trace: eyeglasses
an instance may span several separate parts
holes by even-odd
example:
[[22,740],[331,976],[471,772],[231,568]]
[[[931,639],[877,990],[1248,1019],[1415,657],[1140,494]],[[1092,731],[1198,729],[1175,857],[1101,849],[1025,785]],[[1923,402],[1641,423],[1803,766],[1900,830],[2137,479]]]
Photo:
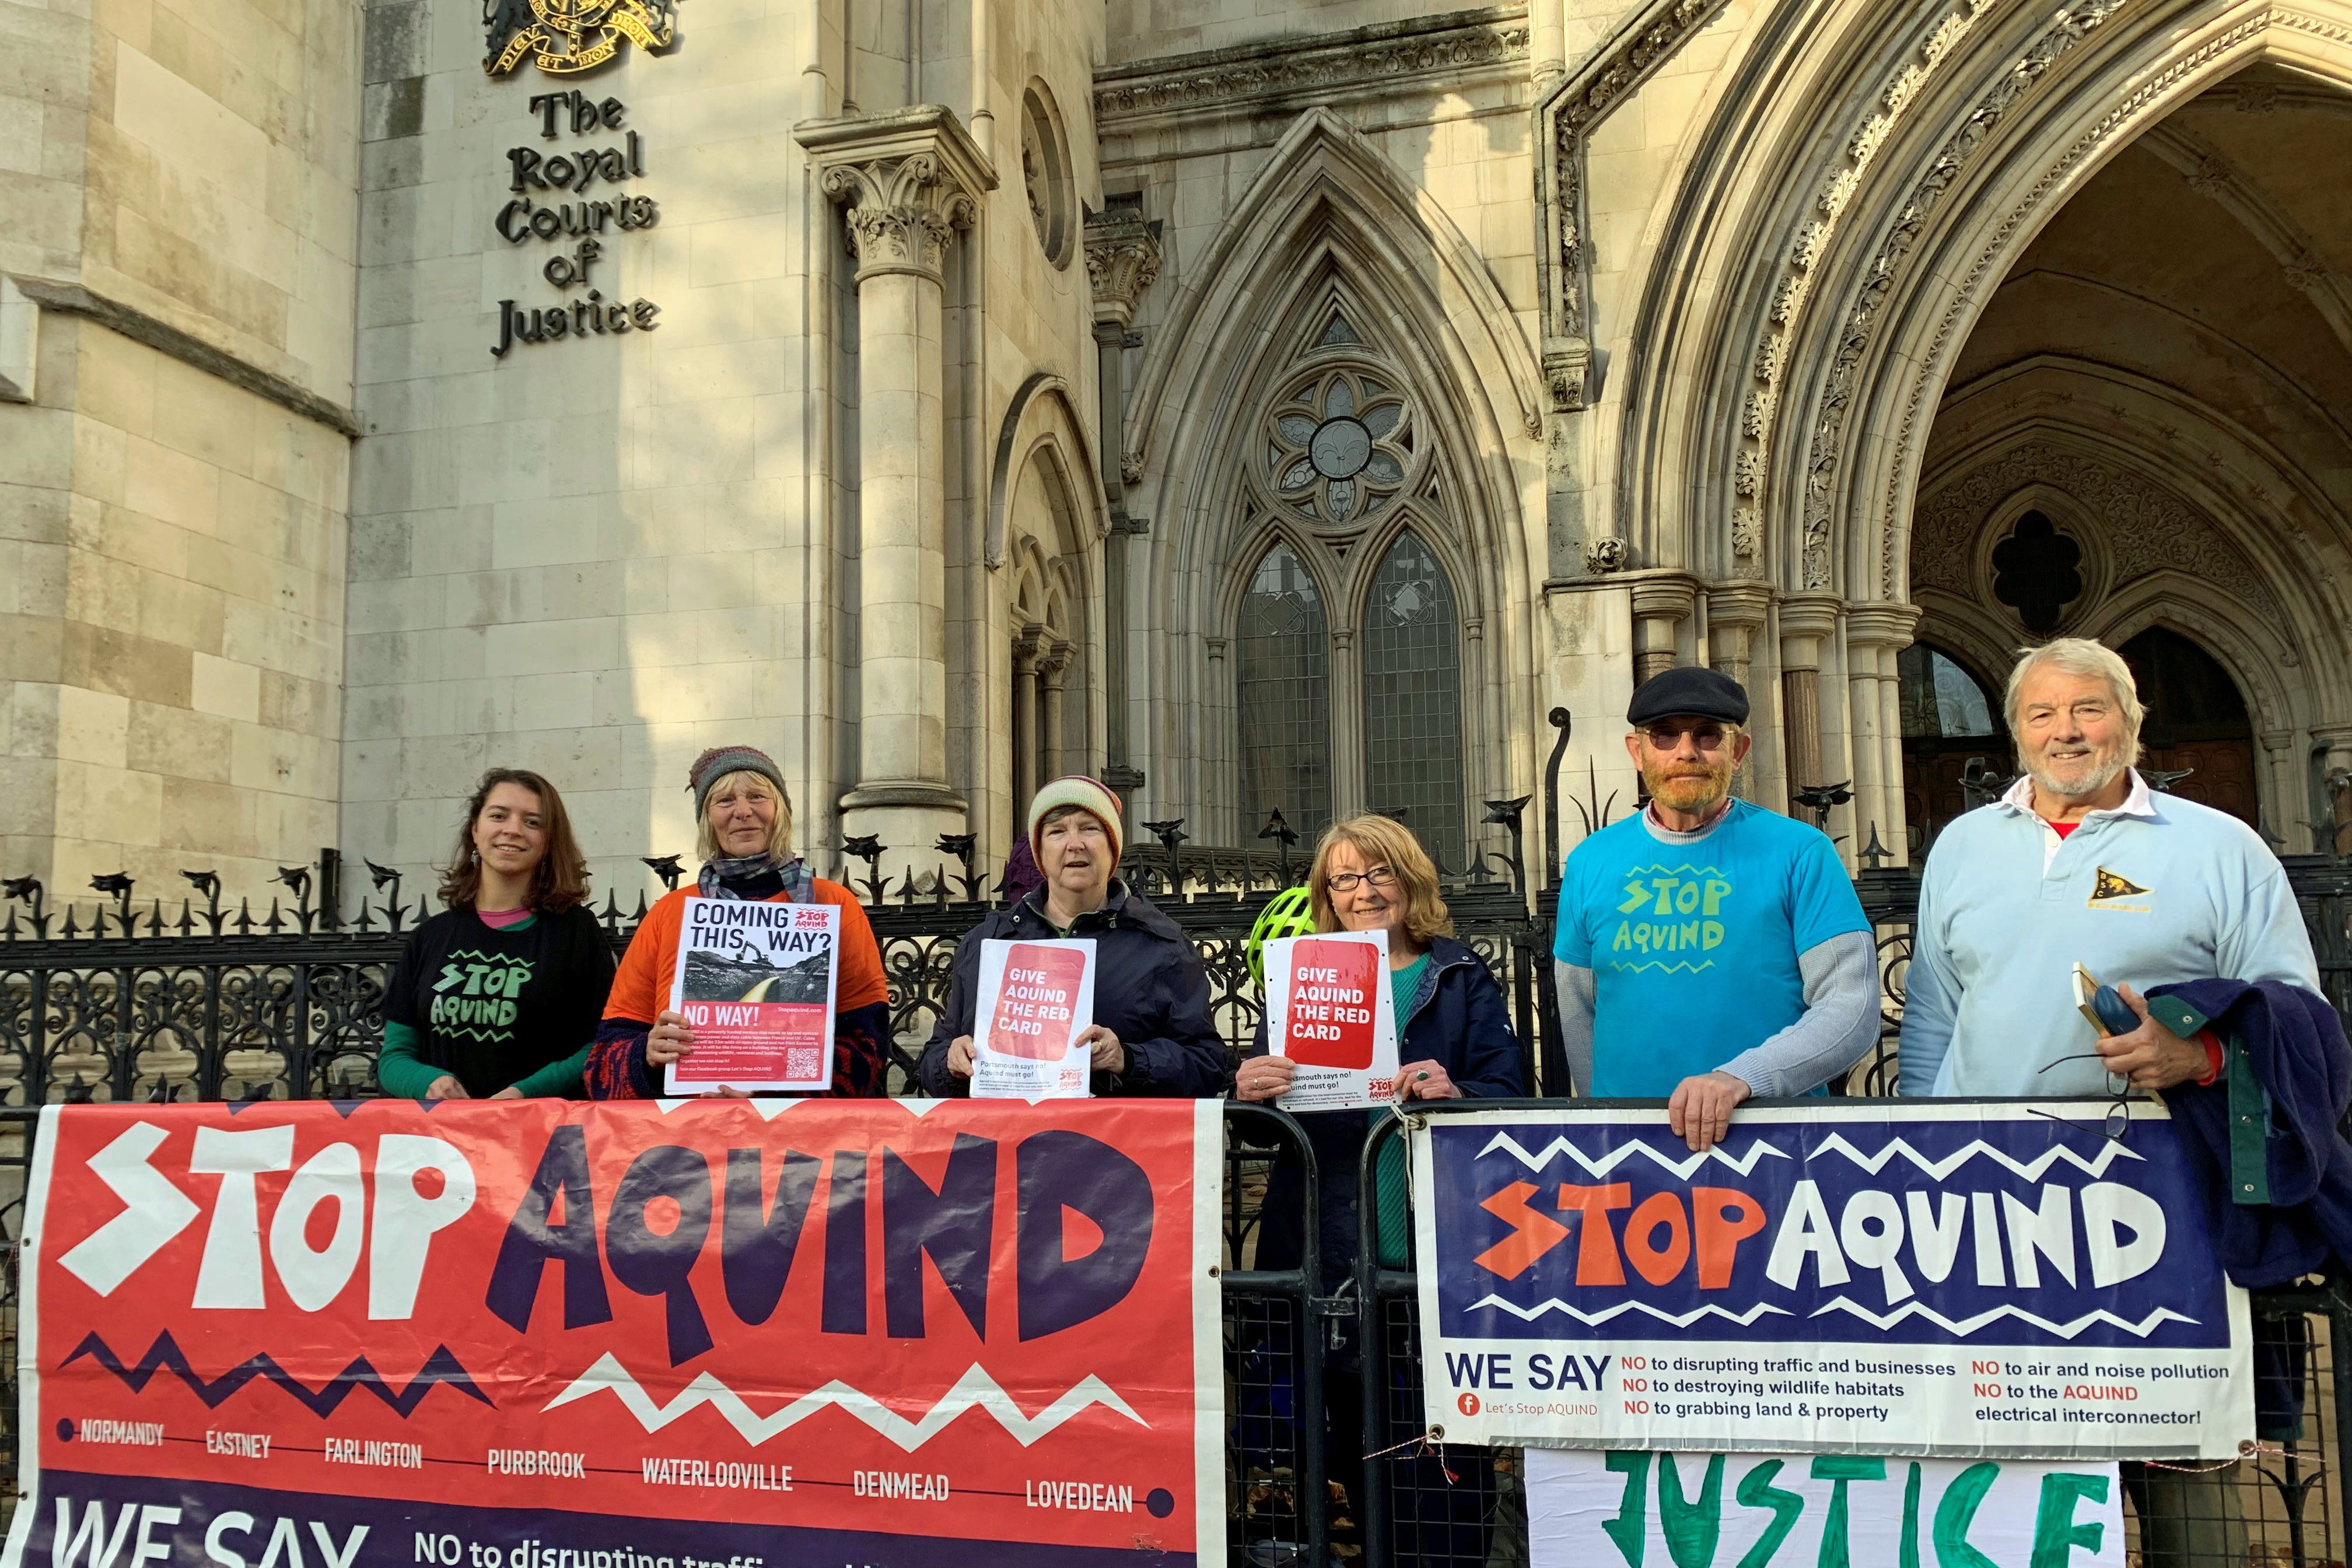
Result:
[[[2132,1086],[2128,1076],[2110,1074],[2111,1079],[2120,1077],[2122,1088],[2115,1091],[2104,1121],[2105,1135],[2109,1142],[2121,1142],[2130,1123],[2129,1097]],[[2036,1071],[2038,1076],[2064,1062],[2078,1060],[2104,1061],[2104,1057],[2095,1052],[2073,1054],[2056,1058]],[[2064,1119],[2045,1111],[2034,1110],[2035,1114],[2063,1122]]]
[[1360,885],[1368,883],[1373,889],[1383,890],[1395,887],[1398,879],[1392,869],[1386,866],[1377,866],[1363,873],[1340,873],[1326,878],[1326,888],[1331,893],[1345,893],[1353,891]]
[[1729,736],[1721,725],[1711,721],[1685,724],[1660,723],[1645,727],[1643,731],[1651,747],[1662,752],[1678,750],[1685,735],[1691,736],[1700,751],[1711,752],[1722,749]]

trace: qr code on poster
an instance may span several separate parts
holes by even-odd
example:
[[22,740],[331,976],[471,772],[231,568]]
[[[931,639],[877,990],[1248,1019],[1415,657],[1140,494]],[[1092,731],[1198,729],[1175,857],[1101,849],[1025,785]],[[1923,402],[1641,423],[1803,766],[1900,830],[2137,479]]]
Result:
[[787,1078],[796,1080],[813,1080],[821,1077],[823,1072],[821,1047],[788,1047],[786,1053]]

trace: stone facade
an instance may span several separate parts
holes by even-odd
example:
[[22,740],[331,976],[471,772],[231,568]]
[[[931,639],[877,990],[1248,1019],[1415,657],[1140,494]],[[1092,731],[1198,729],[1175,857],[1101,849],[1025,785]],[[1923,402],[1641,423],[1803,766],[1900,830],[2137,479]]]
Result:
[[774,752],[821,869],[864,836],[905,870],[964,832],[993,865],[1038,780],[1084,767],[1200,842],[1249,842],[1266,813],[1394,807],[1462,853],[1502,847],[1480,805],[1536,791],[1566,708],[1568,773],[1590,810],[1632,797],[1615,717],[1639,676],[1677,661],[1723,668],[1756,694],[1755,799],[1843,783],[1829,831],[1904,858],[1923,809],[1905,652],[1916,637],[1991,687],[2030,628],[1992,557],[2030,510],[2075,552],[2058,629],[2189,638],[2235,684],[2261,825],[2286,849],[2312,847],[2352,765],[2352,443],[2336,417],[2352,385],[2352,219],[2296,172],[2351,148],[2352,5],[2092,4],[1547,0],[1463,9],[1400,0],[950,0],[935,5],[631,0],[654,30],[588,71],[542,70],[508,15],[447,0],[103,0],[93,8],[12,6],[0,143],[0,612],[9,616],[0,869],[79,886],[117,868],[156,886],[199,864],[259,879],[330,845],[416,875],[447,848],[457,804],[490,763],[538,767],[562,784],[604,886],[644,886],[640,858],[689,847],[686,761],[723,739]]
[[10,875],[33,874],[84,896],[91,876],[127,871],[143,892],[185,891],[177,870],[209,867],[250,886],[338,841],[344,647],[344,557],[351,463],[358,152],[359,16],[341,0],[112,0],[100,5],[9,6],[0,100],[0,647],[7,667],[0,691],[0,857]]

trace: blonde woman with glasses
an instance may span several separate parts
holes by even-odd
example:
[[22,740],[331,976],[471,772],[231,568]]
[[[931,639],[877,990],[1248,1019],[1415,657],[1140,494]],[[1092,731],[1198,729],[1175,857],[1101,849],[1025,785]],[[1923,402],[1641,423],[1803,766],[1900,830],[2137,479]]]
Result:
[[[1434,864],[1409,828],[1384,816],[1363,815],[1337,823],[1322,836],[1307,880],[1318,931],[1386,931],[1398,1028],[1400,1099],[1508,1098],[1526,1092],[1521,1055],[1501,987],[1478,956],[1455,939]],[[1360,1156],[1373,1121],[1387,1111],[1335,1110],[1300,1114],[1320,1175],[1319,1255],[1326,1290],[1352,1277],[1362,1241],[1357,1194]],[[1482,1513],[1489,1476],[1456,1460],[1459,1486],[1433,1476],[1423,1495],[1453,1499],[1451,1504],[1428,1517],[1397,1522],[1397,1556],[1484,1561]],[[1263,1269],[1297,1267],[1302,1258],[1303,1162],[1279,1158],[1269,1178],[1255,1265]],[[1327,1373],[1326,1394],[1334,1455],[1361,1453],[1361,1381],[1351,1348]],[[1236,1075],[1235,1098],[1252,1102],[1272,1101],[1290,1086],[1295,1064],[1270,1054],[1262,1018],[1255,1040]],[[1402,1160],[1379,1173],[1380,1240],[1384,1266],[1406,1265]],[[1330,1473],[1360,1499],[1361,1464],[1335,1461]]]

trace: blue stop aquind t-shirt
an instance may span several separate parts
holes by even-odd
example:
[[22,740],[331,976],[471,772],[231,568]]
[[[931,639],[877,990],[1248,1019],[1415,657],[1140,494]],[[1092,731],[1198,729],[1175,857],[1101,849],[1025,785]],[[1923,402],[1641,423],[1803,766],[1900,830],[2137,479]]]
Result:
[[1737,799],[1710,833],[1687,847],[1661,843],[1636,814],[1588,837],[1569,858],[1564,873],[1554,952],[1560,961],[1594,972],[1594,1097],[1666,1097],[1683,1079],[1714,1070],[1797,1021],[1806,1008],[1798,955],[1830,938],[1869,929],[1833,844],[1814,827]]

